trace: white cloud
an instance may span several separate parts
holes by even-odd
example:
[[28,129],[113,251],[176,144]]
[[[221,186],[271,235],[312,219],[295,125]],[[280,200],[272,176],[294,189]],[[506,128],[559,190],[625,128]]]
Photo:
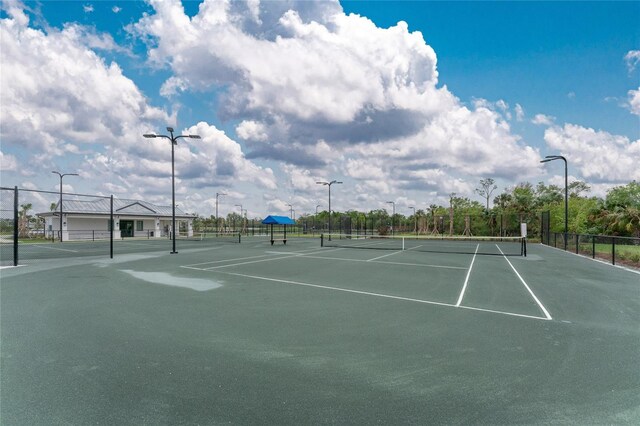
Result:
[[117,14],[118,13],[121,11],[123,11],[121,10],[123,9],[118,6],[113,6],[112,8],[112,12]]
[[243,120],[236,128],[236,133],[240,139],[246,140],[250,139],[256,141],[266,141],[268,137],[266,131],[266,127],[263,123],[252,120]]
[[83,4],[83,11],[86,13],[90,13],[94,11],[94,9],[93,5],[89,4],[85,4],[84,6]]
[[523,107],[519,104],[516,104],[515,109],[516,116],[516,120],[521,123],[524,119],[525,114],[524,111]]
[[625,55],[624,59],[627,65],[628,71],[630,73],[632,73],[640,62],[640,50],[631,50]]
[[549,147],[567,157],[569,167],[577,169],[580,173],[581,180],[598,183],[627,183],[632,180],[640,180],[640,140],[632,141],[624,136],[613,135],[604,131],[600,131],[571,124],[565,124],[564,127],[553,126],[545,130],[544,139]]
[[536,114],[532,120],[531,121],[533,124],[549,126],[553,125],[555,120],[555,117],[543,114]]
[[[405,23],[386,29],[379,28],[368,19],[355,15],[344,15],[338,2],[294,2],[288,6],[281,2],[250,2],[248,11],[239,3],[205,2],[196,16],[189,20],[177,2],[151,1],[157,14],[144,17],[135,26],[137,33],[156,38],[158,46],[150,50],[149,57],[152,62],[163,64],[169,61],[175,74],[166,86],[201,88],[230,84],[229,108],[231,112],[250,111],[285,115],[300,120],[327,120],[340,123],[348,123],[367,110],[382,111],[406,108],[428,110],[438,103],[436,60],[434,50],[425,43],[420,33],[409,33]],[[270,17],[270,21],[256,23],[256,16]],[[295,5],[299,10],[286,10]],[[250,18],[254,25],[246,24]]]
[[16,171],[18,168],[18,163],[15,156],[8,154],[4,154],[1,150],[0,152],[0,168],[4,171]]
[[631,113],[636,115],[640,115],[640,88],[637,90],[630,90],[628,93],[628,106]]
[[[383,30],[364,17],[344,14],[338,2],[204,2],[194,18],[187,17],[178,2],[153,0],[154,13],[144,17],[132,27],[139,36],[151,38],[149,62],[158,66],[169,64],[174,74],[164,84],[163,93],[168,95],[187,90],[212,90],[228,86],[224,107],[226,116],[239,118],[236,133],[243,141],[251,158],[261,158],[288,163],[281,170],[289,180],[298,182],[297,191],[307,191],[313,176],[340,173],[355,180],[362,190],[383,193],[404,190],[444,189],[449,192],[472,193],[473,189],[460,176],[478,177],[487,173],[514,179],[532,175],[539,168],[537,151],[524,145],[511,131],[506,120],[511,119],[511,110],[505,101],[476,100],[473,110],[466,108],[444,87],[438,88],[437,57],[420,32],[410,32],[405,22]],[[437,169],[443,176],[433,184],[424,176]],[[524,110],[516,105],[516,118],[523,120]]]
[[[71,145],[101,143],[126,146],[140,133],[141,123],[157,121],[169,123],[173,120],[162,110],[149,106],[145,98],[133,82],[124,76],[119,66],[114,63],[108,64],[87,46],[86,32],[76,25],[70,25],[61,30],[52,29],[48,33],[21,25],[15,19],[3,19],[0,23],[0,49],[2,53],[2,72],[0,76],[0,87],[5,101],[0,105],[0,118],[3,123],[1,134],[4,146],[28,150],[34,153],[46,153],[50,160],[65,154]],[[109,36],[95,39],[110,40]]]

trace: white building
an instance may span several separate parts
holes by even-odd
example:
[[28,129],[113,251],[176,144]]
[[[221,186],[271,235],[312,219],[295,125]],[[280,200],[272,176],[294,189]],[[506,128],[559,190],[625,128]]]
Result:
[[[60,207],[58,202],[54,211],[36,214],[45,219],[46,233],[64,240],[108,239],[111,227],[110,222],[110,216],[111,212],[110,199],[106,198],[97,198],[89,201],[73,200],[63,200],[62,230],[60,234]],[[171,206],[158,206],[144,201],[113,198],[114,239],[133,237],[158,238],[170,236],[172,227],[172,211]],[[193,219],[197,216],[185,213],[176,206],[176,223],[177,231],[182,235],[193,236]]]

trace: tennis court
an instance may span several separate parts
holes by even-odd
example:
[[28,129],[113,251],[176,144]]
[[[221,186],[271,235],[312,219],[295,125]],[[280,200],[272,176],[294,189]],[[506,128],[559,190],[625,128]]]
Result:
[[[2,351],[1,424],[215,424],[219,423],[336,424],[517,424],[638,424],[640,415],[640,274],[537,244],[528,244],[526,258],[495,243],[496,249],[438,249],[435,240],[427,251],[410,244],[403,249],[370,250],[343,246],[321,247],[319,238],[289,238],[286,245],[263,238],[243,237],[241,244],[210,241],[178,241],[178,254],[170,254],[170,240],[143,242],[109,260],[108,255],[36,259],[20,267],[0,269]],[[63,242],[57,248],[78,247]]]

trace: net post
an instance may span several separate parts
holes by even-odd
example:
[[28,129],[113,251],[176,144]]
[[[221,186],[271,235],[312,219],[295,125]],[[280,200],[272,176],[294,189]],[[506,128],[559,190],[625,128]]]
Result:
[[18,211],[19,195],[18,187],[16,185],[14,188],[14,215],[13,238],[13,266],[18,266],[18,248],[19,226],[18,228],[19,215]]
[[522,240],[522,251],[521,255],[524,255],[522,256],[527,257],[527,252],[526,237],[523,237]]
[[238,243],[241,243],[241,233],[238,233]]
[[321,245],[321,247],[324,247],[324,234],[322,233],[320,237]]
[[405,248],[405,237],[402,237],[402,249],[404,252]]

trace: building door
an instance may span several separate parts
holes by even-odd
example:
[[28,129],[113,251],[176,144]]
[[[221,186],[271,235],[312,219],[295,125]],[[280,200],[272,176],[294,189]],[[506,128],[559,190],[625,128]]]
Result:
[[120,220],[120,225],[121,235],[123,238],[126,237],[133,237],[134,235],[134,221],[130,220]]

